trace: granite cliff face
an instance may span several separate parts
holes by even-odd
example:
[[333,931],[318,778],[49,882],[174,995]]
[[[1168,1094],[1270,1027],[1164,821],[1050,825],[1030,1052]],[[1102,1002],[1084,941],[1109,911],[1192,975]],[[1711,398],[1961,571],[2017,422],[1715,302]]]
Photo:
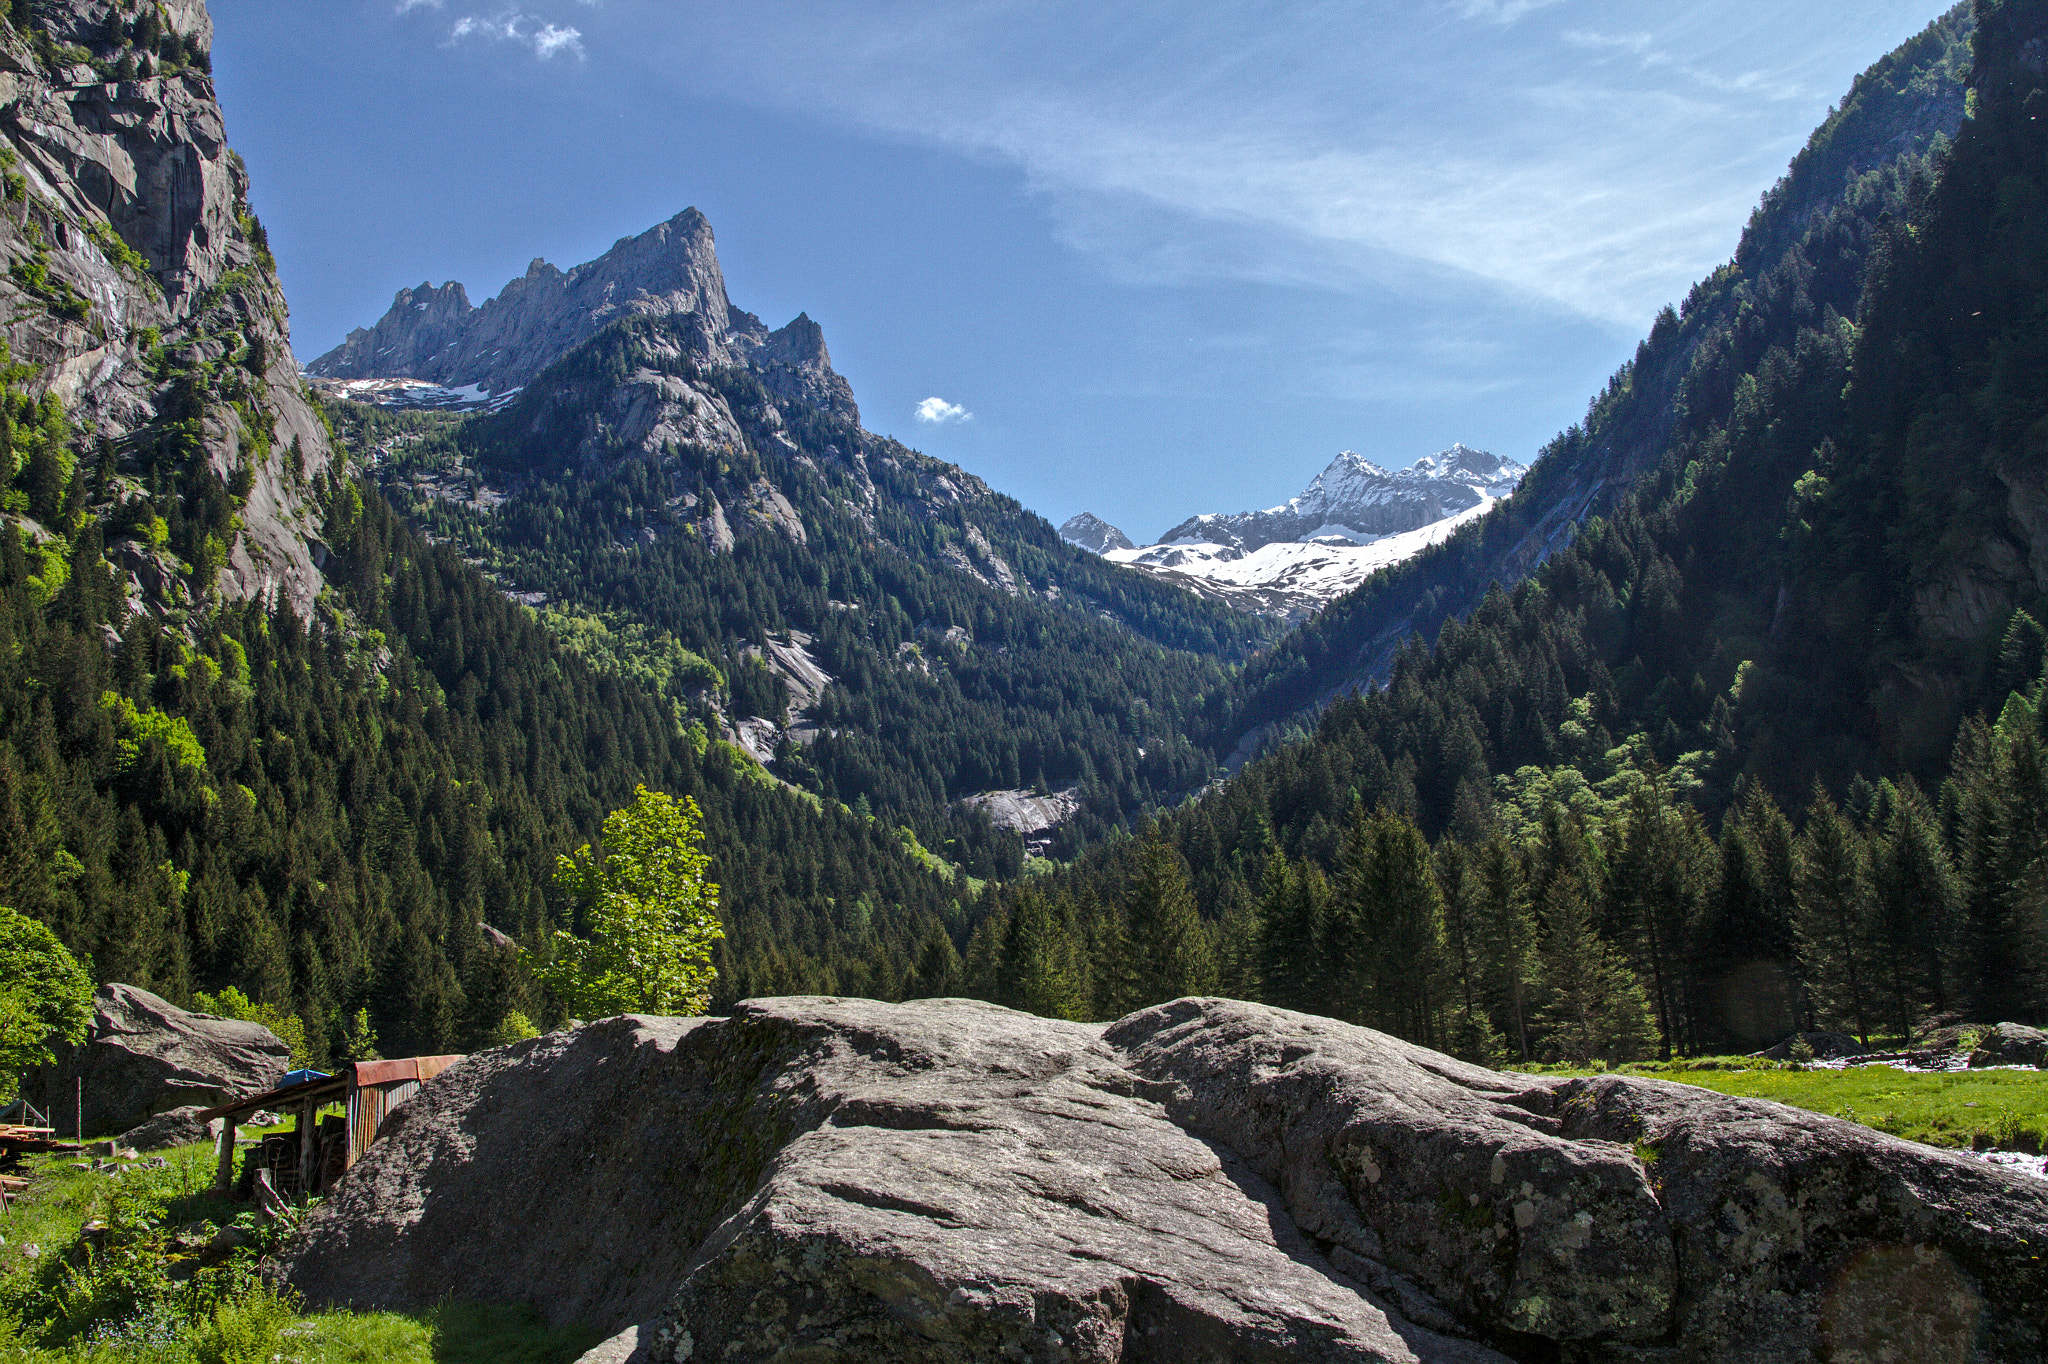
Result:
[[1364,1028],[1224,999],[1182,999],[1105,1026],[1041,1019],[973,1001],[751,1000],[722,1019],[617,1018],[472,1057],[424,1087],[286,1253],[286,1273],[311,1302],[413,1310],[449,1297],[521,1303],[619,1335],[589,1360],[854,1360],[1111,1364],[1115,1361],[1657,1361],[1661,1364],[2038,1360],[2048,1269],[2027,1249],[2048,1235],[2048,1184],[1794,1109],[1649,1080],[1553,1080],[1486,1071]]
[[707,365],[758,363],[763,370],[802,372],[809,380],[805,395],[830,407],[854,408],[850,386],[832,372],[821,329],[805,315],[776,332],[729,303],[709,222],[694,207],[636,237],[623,239],[603,256],[565,272],[541,259],[480,307],[472,307],[460,282],[399,291],[389,312],[373,328],[356,330],[338,347],[308,364],[309,373],[332,380],[357,381],[397,377],[500,395],[522,387],[556,361],[622,318],[667,319],[676,342]]
[[215,588],[229,597],[289,603],[304,615],[318,592],[318,519],[309,489],[330,460],[326,429],[305,397],[290,346],[286,306],[260,226],[247,206],[247,174],[227,143],[208,68],[213,27],[200,0],[173,0],[143,12],[114,0],[32,0],[0,34],[0,132],[8,161],[6,213],[0,213],[0,330],[15,362],[31,367],[24,388],[62,401],[77,433],[73,448],[113,452],[101,485],[116,510],[141,496],[146,474],[211,477],[233,489],[234,522],[221,526],[217,546],[181,562],[144,538],[110,534],[109,555],[126,570],[131,607],[184,606]]

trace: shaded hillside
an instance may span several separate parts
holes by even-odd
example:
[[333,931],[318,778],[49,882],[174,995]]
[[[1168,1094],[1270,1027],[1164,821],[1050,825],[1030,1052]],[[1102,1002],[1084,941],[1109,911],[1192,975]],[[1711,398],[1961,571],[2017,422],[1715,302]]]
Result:
[[1794,351],[1803,332],[1827,336],[1858,317],[1866,262],[1885,214],[1902,216],[1925,186],[1925,158],[1939,155],[1962,121],[1973,17],[1962,4],[1864,73],[1754,213],[1733,260],[1694,287],[1681,308],[1662,313],[1635,356],[1590,403],[1587,417],[1547,445],[1516,493],[1469,529],[1366,583],[1249,667],[1230,698],[1217,697],[1208,719],[1219,751],[1255,752],[1267,730],[1358,685],[1386,678],[1394,653],[1411,633],[1432,636],[1443,622],[1474,610],[1494,581],[1513,586],[1572,536],[1583,518],[1612,508],[1640,476],[1715,438],[1733,420],[1745,384],[1757,382],[1769,353]]

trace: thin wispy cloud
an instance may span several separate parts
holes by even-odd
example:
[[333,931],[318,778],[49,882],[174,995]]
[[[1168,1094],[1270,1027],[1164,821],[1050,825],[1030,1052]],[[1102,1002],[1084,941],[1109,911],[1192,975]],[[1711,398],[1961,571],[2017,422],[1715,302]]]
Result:
[[438,10],[442,8],[445,0],[398,0],[396,12],[402,15],[415,9],[428,8]]
[[1567,30],[1558,35],[1567,45],[1596,51],[1611,50],[1625,51],[1640,58],[1650,55],[1655,41],[1653,35],[1646,32],[1611,34],[1580,30]]
[[[1063,240],[1119,277],[1157,283],[1222,276],[1360,293],[1435,273],[1467,277],[1590,320],[1637,327],[1726,256],[1750,210],[1845,81],[1842,52],[1868,63],[1905,35],[1914,0],[1872,0],[1855,18],[1786,14],[1764,0],[1445,0],[1433,9],[1452,24],[1392,21],[1373,7],[1297,3],[1249,8],[1226,0],[1142,0],[1107,8],[1066,0],[854,0],[822,10],[799,0],[707,0],[685,46],[647,54],[699,88],[1016,168]],[[1790,120],[1761,111],[1790,100],[1813,105]]]
[[933,396],[918,402],[913,414],[919,422],[936,425],[964,423],[972,420],[973,414],[960,405],[949,402],[939,397]]

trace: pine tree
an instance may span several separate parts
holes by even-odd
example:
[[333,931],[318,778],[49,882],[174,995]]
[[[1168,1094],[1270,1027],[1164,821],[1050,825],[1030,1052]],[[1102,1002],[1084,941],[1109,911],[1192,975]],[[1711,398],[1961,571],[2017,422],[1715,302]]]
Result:
[[1649,991],[1658,1022],[1663,1055],[1667,1060],[1674,1045],[1690,1046],[1694,1037],[1691,1003],[1698,993],[1691,974],[1691,938],[1702,913],[1711,874],[1711,848],[1695,812],[1674,802],[1667,775],[1653,766],[1642,773],[1630,792],[1619,829],[1609,880],[1607,927],[1611,940],[1623,947]]
[[1885,824],[1873,847],[1873,880],[1878,901],[1874,929],[1881,1006],[1885,1019],[1904,1038],[1924,1009],[1945,1012],[1949,953],[1956,935],[1962,896],[1961,883],[1939,830],[1936,814],[1910,775],[1895,785],[1882,785]]
[[1716,875],[1695,940],[1695,968],[1701,981],[1701,1029],[1705,1046],[1751,1051],[1773,1042],[1798,1026],[1802,1017],[1792,921],[1791,861],[1794,836],[1790,823],[1763,788],[1749,784],[1723,822]]
[[1822,788],[1817,786],[1806,824],[1795,846],[1794,877],[1795,928],[1802,974],[1817,1022],[1846,1024],[1867,1046],[1875,1018],[1875,963],[1873,958],[1874,898],[1871,891],[1868,856],[1863,837]]
[[1045,895],[1026,890],[1010,912],[1003,953],[1003,991],[1000,1003],[1042,1016],[1078,1020],[1085,1015],[1088,995],[1079,942],[1070,921],[1071,903],[1050,903]]
[[1278,1006],[1305,1012],[1328,1012],[1328,1000],[1324,993],[1325,961],[1320,948],[1331,901],[1329,884],[1319,868],[1308,862],[1290,863],[1276,846],[1269,854],[1262,879],[1260,970],[1263,987],[1262,999]]
[[1592,906],[1576,875],[1568,873],[1555,877],[1540,906],[1547,933],[1540,956],[1539,984],[1545,1055],[1581,1066],[1598,1059],[1615,1064],[1644,1058],[1658,1044],[1655,1024],[1640,981],[1624,960],[1596,931]]
[[1434,849],[1434,864],[1443,907],[1444,951],[1450,993],[1444,1009],[1443,1046],[1454,1055],[1481,1064],[1494,1064],[1505,1058],[1506,1046],[1500,1032],[1493,1026],[1486,1004],[1481,959],[1482,883],[1473,855],[1460,841],[1447,835]]
[[1480,848],[1477,860],[1473,934],[1477,959],[1477,973],[1484,1001],[1515,1054],[1523,1061],[1531,1060],[1531,988],[1536,968],[1536,934],[1522,865],[1505,838],[1496,835]]
[[1442,906],[1426,839],[1407,815],[1382,807],[1367,817],[1360,807],[1346,836],[1332,922],[1332,968],[1342,973],[1339,995],[1346,1018],[1429,1046],[1437,1040],[1440,981],[1443,973]]

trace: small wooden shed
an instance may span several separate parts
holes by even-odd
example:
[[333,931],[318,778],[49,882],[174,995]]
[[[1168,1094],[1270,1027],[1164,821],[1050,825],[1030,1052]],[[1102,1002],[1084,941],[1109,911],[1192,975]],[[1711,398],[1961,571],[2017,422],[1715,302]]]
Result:
[[[463,1058],[459,1054],[349,1063],[332,1076],[320,1076],[214,1108],[199,1115],[201,1120],[222,1119],[216,1188],[225,1193],[234,1187],[237,1128],[259,1110],[272,1110],[297,1116],[294,1133],[268,1135],[257,1152],[259,1167],[270,1172],[269,1185],[284,1197],[312,1196],[328,1191],[375,1140],[385,1118],[417,1093],[420,1085]],[[317,1121],[320,1108],[344,1102],[347,1117]]]

